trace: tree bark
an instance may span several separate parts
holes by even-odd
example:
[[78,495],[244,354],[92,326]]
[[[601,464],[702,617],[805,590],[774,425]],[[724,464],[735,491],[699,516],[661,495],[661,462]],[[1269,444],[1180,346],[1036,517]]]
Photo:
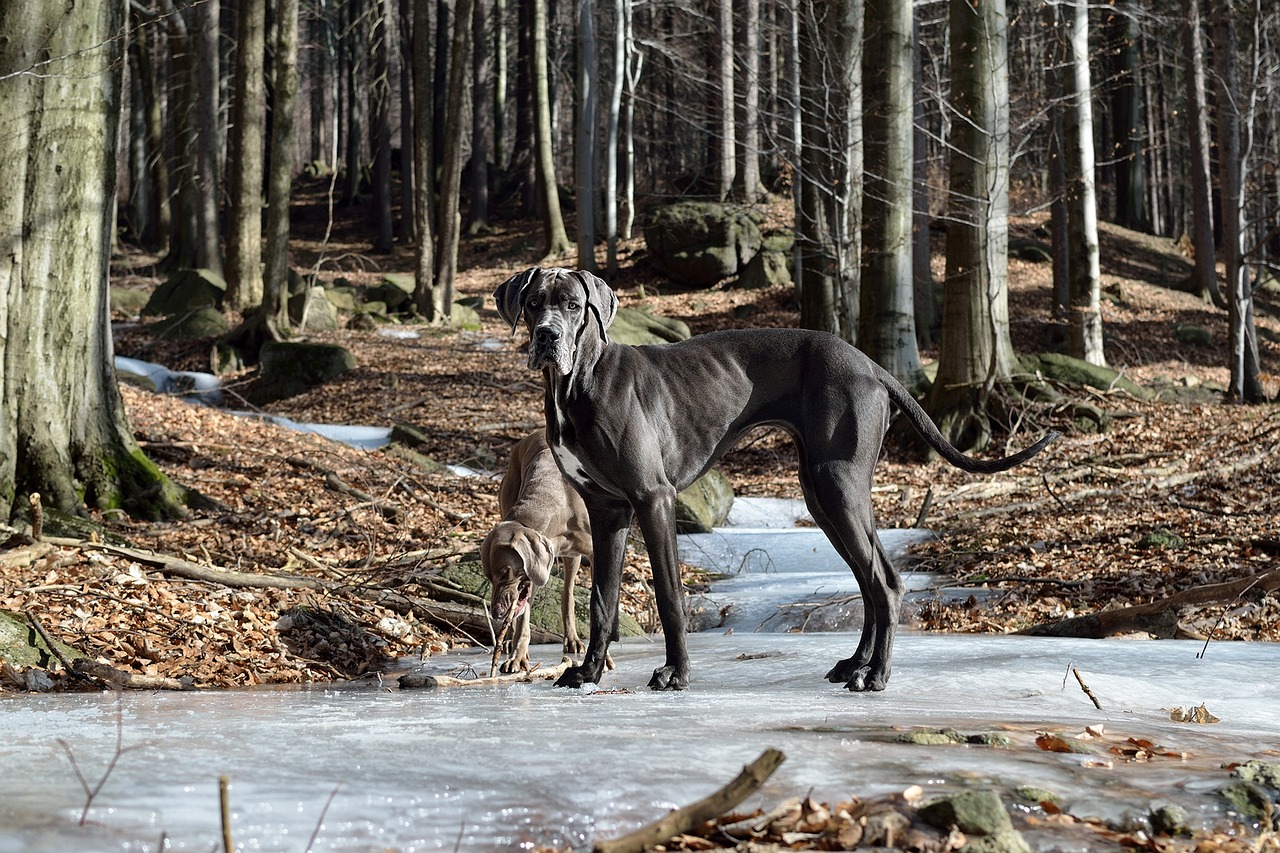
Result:
[[757,203],[766,195],[761,176],[760,162],[761,152],[760,129],[760,62],[762,45],[760,15],[760,0],[744,0],[745,6],[744,25],[745,29],[742,52],[744,66],[741,155],[742,162],[741,177],[742,200],[749,204]]
[[619,232],[619,154],[622,99],[628,67],[627,44],[628,34],[625,22],[630,21],[629,0],[614,0],[615,23],[612,58],[612,78],[606,126],[604,197],[604,223],[607,252],[606,271],[611,276],[617,273],[617,255]]
[[299,0],[276,0],[276,15],[275,76],[273,90],[271,146],[264,281],[264,297],[260,313],[261,319],[274,337],[278,337],[281,329],[287,327],[288,264],[288,241],[290,230],[289,206],[293,179],[294,147],[294,110],[298,87],[297,69]]
[[865,189],[861,200],[864,228],[864,272],[862,278],[859,347],[910,389],[926,385],[916,340],[912,243],[914,79],[912,5],[894,0],[868,0],[866,7],[866,44],[863,57],[864,103]]
[[229,160],[230,206],[226,267],[227,289],[223,303],[224,310],[237,311],[260,303],[263,297],[262,258],[263,159],[263,128],[266,112],[264,66],[266,16],[264,0],[242,0],[238,8],[234,116],[230,143],[233,154]]
[[799,60],[797,109],[803,119],[799,122],[796,231],[797,275],[802,327],[832,332],[853,344],[858,328],[861,238],[860,220],[862,163],[861,110],[862,2],[856,0],[827,5],[801,0],[797,3]]
[[1243,261],[1243,248],[1245,215],[1242,179],[1243,166],[1241,149],[1240,108],[1242,94],[1239,84],[1236,52],[1238,47],[1231,0],[1218,0],[1214,17],[1214,61],[1217,83],[1217,127],[1222,218],[1222,253],[1228,310],[1230,338],[1228,361],[1230,372],[1229,395],[1238,402],[1261,402],[1266,399],[1259,380],[1259,352],[1253,314],[1252,290]]
[[474,0],[472,41],[476,47],[472,52],[472,96],[471,155],[467,166],[469,203],[466,229],[468,234],[478,234],[489,227],[489,158],[494,134],[493,61],[489,47],[493,40],[494,25],[492,0]]
[[67,5],[63,0],[30,0],[0,5],[0,174],[21,191],[0,193],[0,313],[0,518],[9,518],[18,497],[40,492],[43,504],[73,513],[85,505],[106,509],[121,507],[138,516],[175,516],[183,513],[181,492],[142,454],[130,431],[113,370],[109,316],[108,271],[116,180],[117,131],[121,106],[125,19],[124,0]]
[[578,268],[592,272],[597,271],[595,253],[598,181],[597,174],[597,93],[598,77],[594,17],[590,0],[579,0],[577,27],[577,90],[576,94],[577,122],[575,137],[575,178]]
[[390,0],[376,0],[373,23],[373,78],[368,92],[371,133],[370,145],[373,156],[372,182],[374,238],[371,251],[375,254],[390,254],[394,248],[394,232],[391,159],[391,71],[389,33]]
[[949,223],[946,242],[946,262],[938,372],[926,406],[950,441],[963,449],[982,448],[989,442],[991,430],[986,404],[992,387],[1010,378],[1015,362],[1009,331],[1007,259],[1008,219],[1009,115],[1006,32],[1008,26],[1004,0],[989,2],[950,0],[950,13],[953,122],[951,128]]
[[1191,239],[1194,256],[1193,284],[1191,291],[1221,308],[1226,308],[1226,300],[1219,287],[1216,270],[1211,174],[1209,120],[1205,74],[1206,69],[1201,0],[1182,0],[1184,68],[1186,95],[1186,117],[1189,140],[1190,189],[1192,204]]
[[417,180],[415,184],[413,212],[416,236],[414,305],[418,314],[430,320],[435,320],[434,278],[433,107],[434,102],[431,19],[432,0],[413,0],[413,72],[414,82],[413,103],[414,143],[412,153]]
[[535,145],[537,150],[536,163],[537,184],[541,200],[545,236],[544,261],[560,257],[567,253],[573,246],[568,237],[561,212],[553,149],[547,37],[547,0],[533,0],[532,67]]
[[443,159],[441,166],[439,241],[436,256],[436,272],[433,290],[433,310],[430,316],[433,322],[448,322],[452,312],[459,240],[461,231],[460,202],[467,90],[467,82],[470,75],[470,61],[473,0],[458,0],[454,8],[454,24],[450,52],[451,56]]
[[713,36],[717,58],[718,106],[718,156],[716,172],[719,198],[724,201],[732,195],[736,174],[736,143],[734,66],[735,62],[733,0],[715,0],[717,20],[716,32]]
[[1065,19],[1068,49],[1067,66],[1063,76],[1068,101],[1065,117],[1069,266],[1068,354],[1092,364],[1105,367],[1100,300],[1100,275],[1092,104],[1089,61],[1087,0],[1073,0],[1068,5]]
[[1147,170],[1147,149],[1153,141],[1147,136],[1142,107],[1142,85],[1139,58],[1139,40],[1141,36],[1133,0],[1116,0],[1109,11],[1110,19],[1112,82],[1112,127],[1116,150],[1116,221],[1125,228],[1151,233],[1151,217],[1147,202],[1146,174]]

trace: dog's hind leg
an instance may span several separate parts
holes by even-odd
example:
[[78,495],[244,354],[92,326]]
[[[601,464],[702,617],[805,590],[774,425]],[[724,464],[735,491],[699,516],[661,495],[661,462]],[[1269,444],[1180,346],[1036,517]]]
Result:
[[902,580],[889,560],[878,538],[870,503],[870,481],[860,471],[870,469],[862,463],[841,460],[805,467],[801,480],[807,503],[815,521],[853,572],[862,594],[864,619],[860,641],[854,655],[838,662],[826,676],[829,681],[845,684],[852,691],[879,691],[886,687],[891,671],[891,656],[903,592]]

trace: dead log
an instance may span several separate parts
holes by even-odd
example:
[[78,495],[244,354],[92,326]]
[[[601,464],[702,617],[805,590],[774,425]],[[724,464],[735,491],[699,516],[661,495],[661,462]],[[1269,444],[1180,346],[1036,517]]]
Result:
[[613,840],[598,840],[593,846],[594,853],[641,853],[676,836],[689,832],[730,811],[758,789],[786,758],[778,749],[768,748],[751,764],[746,765],[738,776],[722,788],[705,798],[671,812],[653,823]]
[[194,682],[189,680],[139,674],[116,669],[115,667],[85,658],[77,658],[71,662],[72,672],[98,680],[114,688],[148,690],[172,690],[181,691],[194,689]]
[[1160,638],[1172,638],[1178,634],[1178,611],[1184,608],[1230,603],[1246,595],[1260,596],[1280,590],[1280,568],[1261,575],[1255,575],[1233,581],[1199,586],[1185,590],[1155,602],[1069,618],[1055,622],[1038,625],[1016,632],[1023,635],[1086,638],[1103,638],[1117,634],[1144,631]]
[[196,563],[188,560],[139,549],[94,542],[85,541],[76,543],[81,548],[101,551],[130,559],[148,565],[165,575],[212,583],[232,588],[319,589],[325,585],[320,581],[310,578],[291,576],[267,575],[235,571]]
[[402,689],[413,688],[423,688],[430,689],[475,686],[495,686],[522,683],[558,678],[573,662],[566,657],[558,666],[550,668],[539,668],[534,670],[467,679],[441,675],[433,675],[410,674],[401,677],[397,682]]

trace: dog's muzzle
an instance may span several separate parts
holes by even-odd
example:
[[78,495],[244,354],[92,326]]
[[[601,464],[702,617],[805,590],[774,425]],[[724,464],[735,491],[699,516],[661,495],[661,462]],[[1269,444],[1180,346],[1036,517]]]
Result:
[[568,373],[571,359],[570,344],[563,330],[553,324],[543,324],[535,327],[532,332],[528,353],[528,365],[531,369],[540,370],[549,365],[562,375]]

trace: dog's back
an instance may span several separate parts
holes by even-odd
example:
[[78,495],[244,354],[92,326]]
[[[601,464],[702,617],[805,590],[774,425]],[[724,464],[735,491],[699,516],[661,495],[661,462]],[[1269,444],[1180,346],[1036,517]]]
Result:
[[538,429],[519,441],[513,448],[507,470],[501,482],[499,492],[499,507],[504,521],[515,521],[539,532],[557,544],[558,553],[575,552],[589,558],[591,553],[590,529],[586,507],[577,491],[565,479],[546,440],[545,429]]

